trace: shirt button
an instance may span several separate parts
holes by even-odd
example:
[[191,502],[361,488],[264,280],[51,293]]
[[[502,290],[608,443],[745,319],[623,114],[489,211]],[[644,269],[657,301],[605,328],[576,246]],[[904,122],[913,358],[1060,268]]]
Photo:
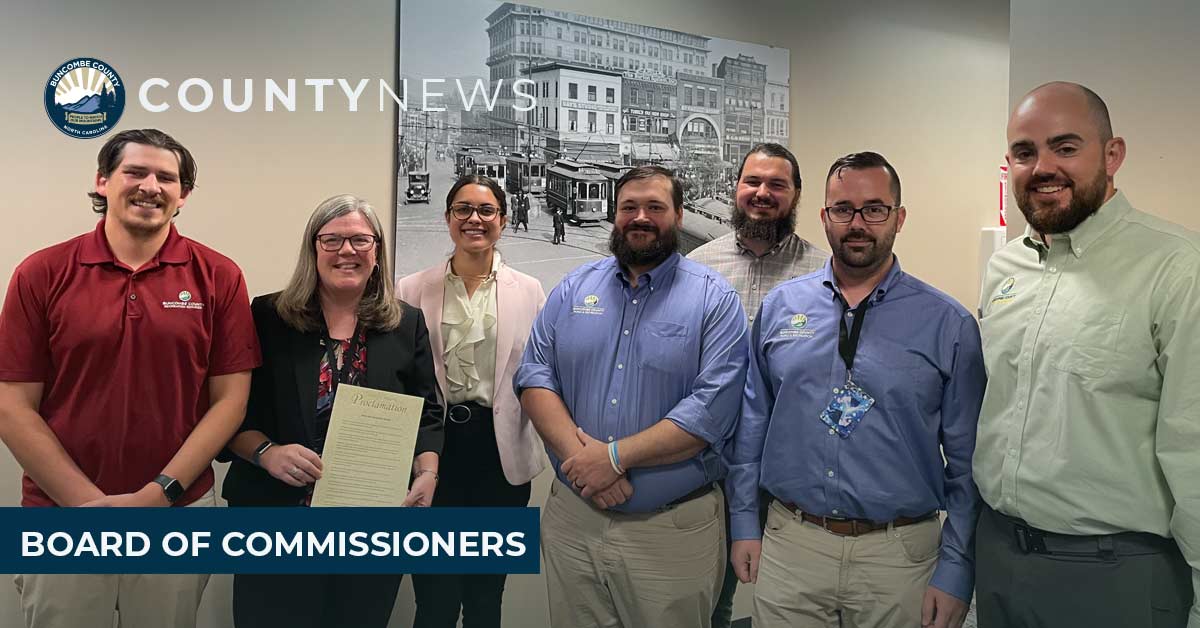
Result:
[[633,299],[631,303],[635,305],[638,304],[638,300],[637,299]]
[[838,509],[833,509],[831,512],[832,515],[838,515],[839,513]]
[[827,476],[831,478],[835,476],[835,474],[833,470],[827,470]]
[[831,427],[828,431],[828,434],[831,435],[836,435],[836,430],[832,428]]
[[607,439],[610,443],[611,442],[614,440],[614,437],[610,435]]
[[1055,273],[1057,272],[1057,268],[1055,267],[1050,267],[1049,270],[1050,273]]
[[1018,410],[1019,410],[1023,409],[1024,405],[1023,402],[1018,402],[1017,406]]
[[623,364],[618,364],[617,367],[618,370],[622,370],[623,368]]
[[616,405],[618,402],[619,401],[615,398],[614,398],[610,400],[610,404],[612,405]]
[[136,300],[136,294],[130,294],[129,297],[130,300]]
[[752,289],[756,289],[758,288],[758,284],[752,284],[751,287]]
[[627,336],[630,334],[630,330],[627,329],[623,331],[623,334]]
[[1011,448],[1010,450],[1009,448],[1008,454],[1010,457],[1014,457],[1017,455],[1017,451],[1015,448]]
[[848,311],[847,314],[846,314],[848,318],[853,318],[854,314],[854,312],[852,311]]

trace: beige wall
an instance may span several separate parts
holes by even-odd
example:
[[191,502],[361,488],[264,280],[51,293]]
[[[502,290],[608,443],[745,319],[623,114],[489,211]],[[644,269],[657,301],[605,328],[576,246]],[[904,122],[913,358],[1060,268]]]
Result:
[[[888,155],[903,179],[909,220],[896,246],[905,268],[971,306],[976,300],[978,231],[994,223],[997,168],[1001,162],[1008,90],[1008,4],[944,0],[835,2],[639,0],[587,1],[562,0],[544,5],[792,49],[791,140],[806,179],[801,234],[825,245],[816,212],[823,202],[823,176],[834,157],[867,148]],[[6,149],[0,155],[7,197],[5,245],[0,249],[0,289],[6,288],[10,271],[28,252],[90,229],[95,221],[86,200],[98,142],[68,139],[50,126],[41,107],[40,89],[54,65],[74,55],[93,55],[110,62],[135,89],[146,77],[161,76],[176,85],[187,77],[244,78],[262,78],[393,77],[394,7],[391,2],[301,3],[272,0],[154,3],[144,0],[54,0],[7,7],[0,35],[10,89],[0,126]],[[276,289],[285,280],[304,219],[321,198],[346,190],[369,198],[390,217],[393,116],[370,107],[353,114],[334,108],[324,113],[228,113],[219,107],[200,114],[144,112],[130,100],[120,127],[160,126],[191,147],[200,164],[199,187],[179,221],[181,230],[235,258],[245,270],[252,295]],[[505,612],[509,625],[536,626],[545,624],[544,582],[538,575],[511,578]],[[229,577],[220,575],[211,582],[202,614],[205,626],[229,626]],[[19,502],[18,468],[6,452],[0,455],[0,505]],[[0,582],[0,626],[19,625],[14,593]],[[393,626],[411,622],[411,590],[405,583]],[[741,590],[736,616],[748,614],[747,589]],[[534,504],[545,498],[546,476],[535,484]],[[302,90],[298,109],[311,109],[311,96]]]
[[[1195,34],[1200,31],[1200,4],[1192,0],[1153,0],[1149,2],[1095,2],[1091,0],[1011,0],[1011,24],[1010,105],[1014,105],[1029,90],[1052,79],[1079,82],[1096,91],[1107,102],[1115,134],[1126,138],[1128,150],[1126,159],[1115,180],[1134,206],[1195,230],[1200,229],[1200,213],[1182,187],[1193,178],[1191,145],[1200,134],[1200,117],[1196,103],[1200,100],[1200,84],[1195,79],[1200,53]],[[1024,220],[1012,203],[1010,237],[1024,231]]]

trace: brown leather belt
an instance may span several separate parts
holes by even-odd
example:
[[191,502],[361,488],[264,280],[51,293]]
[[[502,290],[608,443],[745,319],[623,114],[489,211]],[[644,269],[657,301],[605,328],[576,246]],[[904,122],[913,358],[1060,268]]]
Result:
[[794,514],[799,513],[802,520],[818,526],[835,535],[856,537],[872,532],[885,529],[890,525],[897,527],[907,526],[925,521],[937,516],[937,510],[918,517],[900,517],[890,522],[875,522],[864,519],[853,519],[824,517],[802,511],[794,503],[778,502]]

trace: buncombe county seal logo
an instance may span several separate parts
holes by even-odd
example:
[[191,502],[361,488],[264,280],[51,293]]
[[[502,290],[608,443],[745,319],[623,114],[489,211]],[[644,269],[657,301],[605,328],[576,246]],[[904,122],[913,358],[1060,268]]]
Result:
[[808,319],[806,315],[802,313],[797,313],[792,316],[790,320],[790,324],[793,328],[798,329],[802,329],[807,325]]
[[183,302],[187,302],[191,300],[192,296],[190,292],[186,290],[184,290],[179,293],[178,297],[179,301]]
[[55,69],[50,75],[44,90],[45,109],[52,123],[66,135],[80,139],[87,139],[99,137],[111,131],[119,120],[125,107],[125,86],[115,69],[97,58],[81,57],[66,61]]
[[599,301],[599,297],[596,295],[587,295],[583,301],[584,305],[589,307],[593,307],[597,305]]

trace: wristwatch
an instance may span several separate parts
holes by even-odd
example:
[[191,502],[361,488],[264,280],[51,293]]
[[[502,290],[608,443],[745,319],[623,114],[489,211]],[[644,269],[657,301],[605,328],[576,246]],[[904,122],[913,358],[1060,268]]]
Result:
[[178,480],[164,474],[160,474],[153,480],[156,484],[160,485],[167,500],[170,504],[174,504],[184,493],[184,488]]
[[255,449],[252,460],[255,465],[261,467],[261,463],[260,459],[263,454],[275,444],[274,442],[268,439],[262,443]]

